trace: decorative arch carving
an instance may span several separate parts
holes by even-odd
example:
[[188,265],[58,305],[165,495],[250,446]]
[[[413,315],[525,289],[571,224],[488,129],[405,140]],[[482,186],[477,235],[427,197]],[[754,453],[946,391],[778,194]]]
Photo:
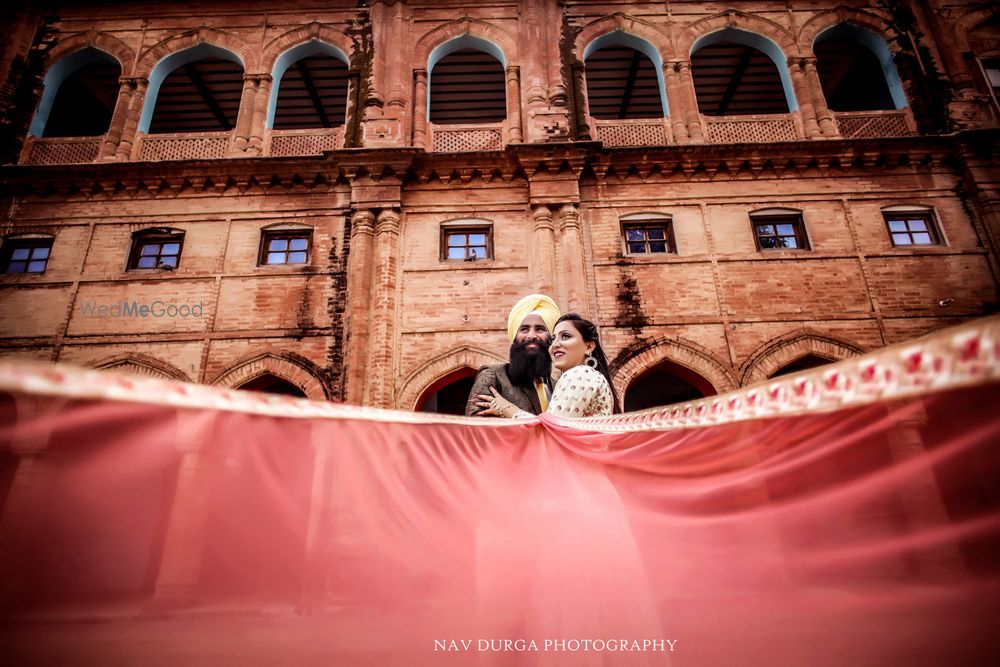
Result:
[[844,342],[819,332],[805,329],[799,329],[764,343],[751,354],[741,367],[740,387],[764,382],[770,375],[784,366],[800,358],[810,354],[837,361],[862,354],[866,351],[858,346]]
[[160,379],[167,379],[191,382],[190,378],[184,373],[172,365],[145,354],[137,353],[126,353],[113,356],[91,364],[93,368],[100,370],[112,370],[118,372],[123,372],[135,375],[143,375]]
[[463,17],[441,25],[422,36],[416,44],[415,67],[425,67],[428,60],[434,48],[456,37],[467,34],[489,41],[497,45],[503,52],[507,59],[508,65],[519,61],[517,41],[511,34],[499,27],[487,22],[467,17]]
[[738,387],[734,375],[729,366],[719,361],[710,351],[694,342],[680,338],[673,339],[662,336],[642,342],[639,346],[631,348],[612,362],[610,370],[619,396],[625,396],[625,391],[635,378],[663,361],[669,361],[685,367],[697,373],[710,383],[720,394]]
[[325,385],[319,378],[318,369],[306,359],[291,358],[265,353],[241,360],[215,378],[210,384],[230,388],[237,388],[262,375],[269,374],[282,379],[299,388],[310,400],[329,400],[330,397]]
[[417,410],[416,403],[425,389],[441,378],[448,374],[464,367],[477,369],[485,365],[503,363],[505,359],[497,355],[476,347],[464,346],[446,352],[430,360],[409,374],[402,382],[396,400],[396,408],[404,410]]
[[621,31],[643,39],[650,43],[657,50],[664,61],[670,59],[672,52],[668,35],[655,25],[644,20],[621,13],[616,13],[595,20],[584,26],[576,37],[574,44],[574,54],[581,60],[586,47],[596,39],[606,34],[616,31]]
[[776,43],[787,58],[798,54],[795,39],[789,30],[775,22],[755,15],[735,10],[731,10],[701,19],[686,27],[681,33],[677,41],[678,57],[687,58],[695,42],[703,36],[724,28],[731,27],[760,35]]
[[66,56],[89,47],[107,53],[117,60],[121,68],[122,76],[130,76],[135,60],[135,52],[121,40],[109,34],[92,30],[88,30],[68,37],[58,42],[48,53],[48,62],[50,66]]
[[244,72],[253,73],[259,71],[257,54],[244,39],[232,33],[204,26],[165,39],[145,50],[140,56],[135,69],[135,75],[148,78],[156,64],[166,56],[203,43],[227,50],[239,55],[243,62]]
[[304,26],[291,30],[273,39],[265,45],[261,56],[260,67],[261,71],[269,73],[273,70],[275,63],[280,55],[294,47],[314,40],[324,42],[341,50],[350,58],[353,50],[353,42],[345,33],[333,27],[319,22],[314,21]]
[[[962,52],[971,52],[972,48],[969,38],[974,29],[987,22],[994,19],[1000,18],[1000,6],[995,3],[988,3],[989,6],[980,9],[976,9],[969,12],[960,17],[954,24],[955,29],[953,34],[957,41],[957,51]],[[985,54],[975,54],[980,56]]]
[[814,40],[826,30],[840,24],[846,23],[870,30],[884,39],[891,49],[897,34],[891,24],[875,14],[863,10],[839,7],[815,15],[805,23],[799,33],[798,46],[801,54],[812,54]]

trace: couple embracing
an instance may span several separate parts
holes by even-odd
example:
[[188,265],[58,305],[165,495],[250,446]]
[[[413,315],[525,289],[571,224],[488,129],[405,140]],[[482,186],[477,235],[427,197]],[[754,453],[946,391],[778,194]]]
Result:
[[[575,418],[610,415],[621,412],[617,395],[610,377],[607,360],[594,324],[574,313],[561,315],[554,301],[546,295],[532,294],[521,299],[512,309],[508,317],[508,335],[511,341],[509,363],[483,366],[477,375],[466,406],[466,415],[524,418],[545,412],[564,417]],[[551,376],[558,374],[555,383]]]

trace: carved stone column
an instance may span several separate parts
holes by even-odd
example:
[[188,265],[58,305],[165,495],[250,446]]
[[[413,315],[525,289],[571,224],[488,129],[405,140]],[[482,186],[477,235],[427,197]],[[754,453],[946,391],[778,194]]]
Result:
[[685,102],[684,106],[687,125],[688,135],[691,143],[703,143],[705,139],[705,134],[703,130],[697,102],[697,97],[691,72],[691,63],[687,61],[678,61],[677,66],[680,82],[680,89]]
[[820,137],[821,133],[813,103],[813,96],[806,80],[803,70],[804,64],[802,59],[789,59],[787,63],[799,109],[799,114],[801,118],[806,138],[813,139]]
[[364,391],[368,355],[369,313],[372,271],[372,251],[375,226],[375,215],[371,210],[363,209],[354,212],[351,219],[351,231],[350,248],[347,263],[347,309],[345,323],[347,333],[345,363],[345,402],[359,404],[364,400]]
[[254,101],[259,80],[256,74],[244,74],[243,78],[244,82],[232,146],[234,152],[245,152],[249,144],[250,128],[253,120],[254,110]]
[[396,347],[394,338],[395,328],[397,289],[397,272],[401,215],[393,209],[383,209],[378,213],[375,230],[374,268],[370,331],[375,344],[370,346],[368,358],[368,380],[365,393],[366,397],[365,404],[377,407],[392,407],[393,353]]
[[666,61],[662,67],[669,109],[669,117],[674,141],[681,144],[688,143],[689,139],[687,127],[684,118],[686,105],[677,72],[678,61]]
[[575,204],[565,204],[560,208],[558,216],[560,236],[560,249],[561,279],[564,291],[561,295],[564,312],[586,310],[587,302],[585,260],[584,256],[579,212]]
[[129,84],[133,89],[129,100],[129,104],[116,152],[118,160],[130,161],[140,118],[143,110],[146,92],[148,88],[148,79],[142,78],[134,78],[129,80]]
[[821,82],[818,75],[815,56],[801,59],[801,64],[807,87],[810,93],[814,111],[821,134],[826,137],[835,137],[839,136],[838,128],[830,110],[827,105]]
[[414,109],[413,124],[413,147],[427,148],[427,90],[428,82],[427,71],[423,69],[414,70],[414,98],[413,105]]
[[523,139],[520,87],[520,70],[518,66],[511,65],[506,68],[507,117],[509,129],[509,143],[521,143]]
[[249,128],[248,151],[258,155],[262,154],[267,111],[272,87],[272,78],[270,74],[257,74],[256,79],[256,85],[257,89],[254,97],[252,121]]
[[555,246],[555,230],[552,213],[546,205],[538,205],[532,210],[533,225],[531,251],[531,260],[530,273],[534,291],[545,294],[553,294],[556,279]]
[[177,418],[177,447],[181,455],[181,462],[161,560],[154,592],[153,606],[185,604],[192,602],[196,596],[200,579],[205,539],[205,533],[212,488],[210,483],[211,463],[205,451],[205,445],[211,442],[217,414],[210,411],[195,412],[179,411]]
[[121,78],[119,81],[120,87],[113,113],[101,150],[100,160],[116,160],[116,153],[124,128],[128,114],[131,98],[135,89],[135,80],[130,78]]
[[572,82],[575,120],[577,128],[576,139],[588,141],[594,137],[588,121],[588,98],[587,94],[585,70],[583,63],[577,61],[572,64]]

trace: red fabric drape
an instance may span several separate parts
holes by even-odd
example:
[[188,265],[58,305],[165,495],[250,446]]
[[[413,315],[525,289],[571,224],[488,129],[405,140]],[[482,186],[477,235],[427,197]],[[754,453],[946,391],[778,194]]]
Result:
[[[15,664],[618,665],[1000,665],[1000,564],[1000,423],[995,363],[990,360],[973,381],[931,383],[935,388],[816,410],[665,428],[655,420],[630,417],[591,424],[547,419],[520,423],[422,419],[397,413],[335,408],[329,417],[167,404],[161,400],[30,389],[44,371],[19,369],[0,403],[0,475],[5,501],[0,532],[1,638]],[[62,369],[60,384],[80,379]]]

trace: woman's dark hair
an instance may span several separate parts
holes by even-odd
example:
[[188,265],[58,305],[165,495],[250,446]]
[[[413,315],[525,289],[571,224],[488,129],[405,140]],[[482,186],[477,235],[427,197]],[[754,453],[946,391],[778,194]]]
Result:
[[608,383],[611,391],[613,402],[613,413],[618,414],[622,413],[618,396],[612,381],[606,356],[599,339],[596,325],[575,313],[566,313],[557,320],[556,325],[565,321],[569,321],[579,333],[585,342],[592,342],[596,345],[590,354],[597,362],[597,370],[604,376]]

